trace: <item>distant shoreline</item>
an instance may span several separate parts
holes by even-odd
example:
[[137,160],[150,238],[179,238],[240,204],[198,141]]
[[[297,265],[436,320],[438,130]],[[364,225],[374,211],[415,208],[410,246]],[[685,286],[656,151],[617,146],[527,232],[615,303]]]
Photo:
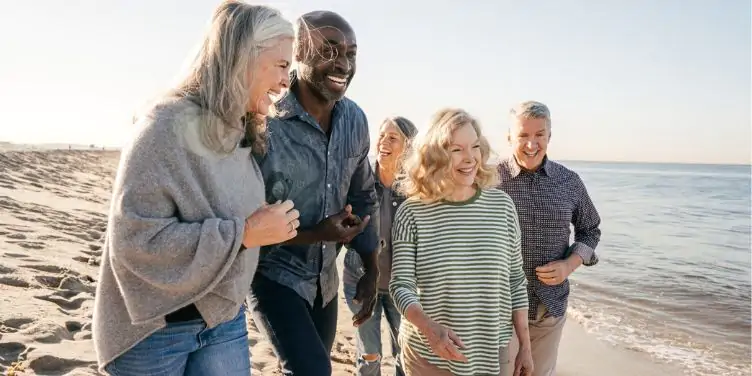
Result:
[[[38,150],[84,150],[97,151],[95,150],[117,151],[121,150],[122,146],[113,146],[93,144],[88,145],[76,144],[53,143],[35,144],[22,144],[0,141],[0,152],[11,151]],[[724,163],[702,162],[677,162],[655,161],[633,161],[611,160],[589,160],[567,159],[555,159],[563,163],[590,163],[594,164],[601,163],[621,164],[626,165],[630,164],[637,165],[641,164],[658,165],[692,165],[715,166],[747,166],[752,167],[752,160],[745,163]],[[505,158],[504,156],[500,156],[491,159],[495,161]],[[372,160],[376,157],[374,153],[368,156]]]

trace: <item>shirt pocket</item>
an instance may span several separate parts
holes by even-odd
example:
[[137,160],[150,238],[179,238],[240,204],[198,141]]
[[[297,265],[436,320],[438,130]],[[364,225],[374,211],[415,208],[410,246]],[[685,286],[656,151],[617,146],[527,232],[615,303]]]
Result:
[[570,226],[572,215],[572,210],[569,208],[561,206],[552,206],[541,211],[538,216],[540,226],[550,229],[557,229],[563,231],[568,231]]

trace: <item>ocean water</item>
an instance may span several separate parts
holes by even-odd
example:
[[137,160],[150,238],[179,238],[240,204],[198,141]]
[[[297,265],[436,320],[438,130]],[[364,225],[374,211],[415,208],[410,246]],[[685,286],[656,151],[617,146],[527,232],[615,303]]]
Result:
[[602,217],[602,238],[598,248],[600,263],[592,268],[581,267],[572,276],[572,294],[570,300],[570,315],[598,337],[630,350],[648,353],[657,360],[682,366],[688,375],[750,375],[751,288],[750,223],[750,166],[563,162],[582,177]]

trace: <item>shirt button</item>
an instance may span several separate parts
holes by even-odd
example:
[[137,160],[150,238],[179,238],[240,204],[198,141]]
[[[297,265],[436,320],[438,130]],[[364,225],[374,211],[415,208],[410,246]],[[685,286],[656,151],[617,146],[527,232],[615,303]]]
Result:
[[327,187],[330,188],[331,188],[331,184],[327,184]]
[[397,203],[395,202],[392,203],[393,206],[397,206]]
[[326,246],[327,245],[322,245],[322,249],[323,247],[325,250]]

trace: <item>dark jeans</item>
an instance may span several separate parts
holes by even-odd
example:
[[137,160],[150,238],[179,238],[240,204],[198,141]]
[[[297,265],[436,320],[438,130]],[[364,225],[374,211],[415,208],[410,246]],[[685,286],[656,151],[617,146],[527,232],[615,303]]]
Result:
[[294,291],[257,273],[252,284],[252,292],[248,302],[255,323],[260,332],[268,338],[280,363],[281,370],[284,375],[307,376],[331,376],[332,372],[330,354],[335,339],[337,320],[337,301],[336,297],[323,308],[320,288],[312,307]]

